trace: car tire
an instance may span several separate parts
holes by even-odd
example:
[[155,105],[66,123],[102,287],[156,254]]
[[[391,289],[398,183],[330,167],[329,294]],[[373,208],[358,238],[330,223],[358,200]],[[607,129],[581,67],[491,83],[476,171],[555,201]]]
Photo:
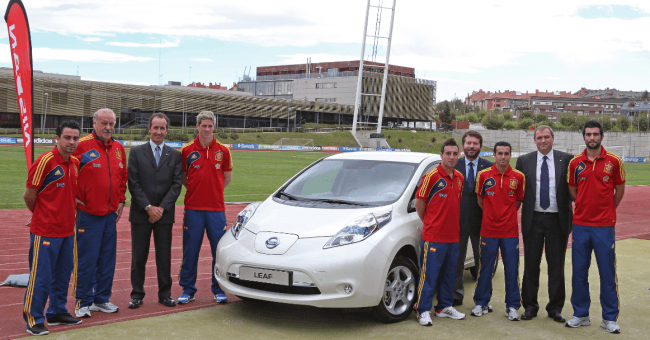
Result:
[[[469,268],[470,273],[475,281],[478,277],[478,267],[476,266],[474,266]],[[496,273],[498,266],[499,261],[498,258],[495,261],[495,263],[492,274],[492,277],[494,277]]]
[[419,279],[418,268],[412,260],[404,256],[398,255],[392,262],[385,279],[385,289],[380,302],[377,306],[373,308],[372,314],[375,319],[384,323],[393,323],[401,321],[409,316],[417,299],[417,283]]

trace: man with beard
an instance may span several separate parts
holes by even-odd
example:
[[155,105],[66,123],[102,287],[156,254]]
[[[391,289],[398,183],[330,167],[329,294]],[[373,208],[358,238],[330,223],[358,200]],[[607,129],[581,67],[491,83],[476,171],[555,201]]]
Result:
[[476,175],[478,172],[491,167],[493,163],[478,156],[482,146],[482,135],[476,131],[470,130],[463,135],[462,140],[462,144],[465,157],[459,159],[455,167],[465,178],[465,184],[463,187],[462,198],[460,202],[460,229],[459,254],[456,269],[454,293],[454,306],[458,306],[463,304],[464,292],[464,286],[463,279],[468,240],[471,240],[475,263],[475,270],[478,271],[480,255],[479,251],[480,237],[483,210],[479,207],[475,190]]
[[623,198],[625,187],[625,170],[621,158],[602,147],[603,131],[602,125],[595,121],[588,121],[583,128],[583,138],[587,146],[583,152],[575,156],[570,162],[567,179],[570,193],[575,202],[573,222],[572,263],[572,286],[573,290],[571,301],[574,311],[573,317],[566,323],[567,327],[575,328],[590,325],[589,313],[590,299],[588,276],[593,249],[600,276],[600,299],[602,310],[602,321],[600,326],[610,333],[621,333],[617,322],[620,304],[616,272],[615,239],[616,209]]
[[[30,167],[24,197],[28,209],[33,213],[30,223],[30,247],[29,254],[30,276],[24,299],[23,317],[27,324],[27,332],[34,335],[44,335],[50,333],[44,324],[47,315],[48,325],[73,325],[81,323],[80,319],[72,317],[68,312],[66,306],[70,276],[73,269],[75,252],[74,248],[75,198],[75,189],[79,168],[79,160],[71,155],[79,144],[80,126],[75,121],[65,121],[56,130],[55,147],[38,158]],[[49,298],[49,306],[44,316],[45,307]]]
[[76,298],[75,313],[78,318],[86,318],[91,316],[91,310],[107,313],[115,313],[120,309],[109,301],[112,294],[112,288],[115,271],[117,238],[116,224],[120,219],[126,199],[125,194],[128,174],[124,149],[122,145],[111,137],[114,133],[116,118],[115,114],[111,109],[105,108],[95,112],[93,116],[94,131],[90,134],[79,139],[79,146],[73,155],[80,160],[80,166],[76,197],[78,204],[76,237],[78,254],[78,262],[73,293]]

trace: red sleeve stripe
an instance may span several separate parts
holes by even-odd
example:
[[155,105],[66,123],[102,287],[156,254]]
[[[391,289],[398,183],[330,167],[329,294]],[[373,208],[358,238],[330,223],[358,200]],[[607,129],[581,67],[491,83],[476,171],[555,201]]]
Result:
[[40,183],[44,170],[45,167],[51,158],[53,158],[53,153],[50,151],[42,157],[41,158],[38,165],[37,169],[35,173],[32,181],[32,185],[36,186],[40,185]]
[[483,172],[490,171],[491,169],[492,168],[487,168],[478,172],[477,176],[475,192],[478,194],[482,185],[482,183],[481,176]]
[[521,175],[522,181],[522,190],[525,194],[525,186],[526,188],[525,180],[525,176],[522,172],[518,170],[513,168],[513,170],[517,173]]
[[437,169],[432,169],[434,170],[429,171],[422,182],[422,184],[419,190],[418,196],[422,197],[426,196],[427,189],[429,181],[433,174],[437,173]]
[[572,183],[571,179],[574,177],[575,167],[572,162],[582,156],[582,153],[579,153],[576,155],[570,160],[567,173],[567,181],[568,183]]

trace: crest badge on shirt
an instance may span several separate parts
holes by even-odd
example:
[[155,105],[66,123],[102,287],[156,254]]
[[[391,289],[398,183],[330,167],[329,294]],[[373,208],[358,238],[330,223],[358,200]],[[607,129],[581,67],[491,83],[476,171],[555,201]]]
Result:
[[223,152],[220,151],[215,154],[215,159],[218,161],[222,161],[223,159]]
[[608,174],[612,174],[613,164],[609,162],[605,164],[604,168],[604,172]]
[[517,188],[518,180],[516,179],[510,179],[510,187],[511,189],[515,189]]
[[607,175],[603,177],[603,180],[606,184],[609,180],[609,175],[608,177]]
[[122,159],[122,155],[120,150],[118,149],[116,149],[115,152],[117,159],[121,160]]

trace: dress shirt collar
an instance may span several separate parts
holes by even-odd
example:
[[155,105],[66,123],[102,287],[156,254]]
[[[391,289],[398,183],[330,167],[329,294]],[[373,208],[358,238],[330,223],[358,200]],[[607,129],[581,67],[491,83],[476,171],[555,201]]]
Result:
[[164,146],[164,141],[159,145],[154,143],[150,138],[150,144],[152,151],[155,155],[155,152],[156,146],[160,146],[160,150],[162,154],[162,150]]
[[[553,157],[554,150],[552,148],[549,153],[546,156],[548,157],[548,161],[551,162],[553,162],[554,158]],[[537,154],[537,160],[538,162],[542,162],[545,155],[543,155],[538,149]]]
[[474,165],[475,171],[476,171],[478,164],[479,157],[478,157],[472,161],[470,161],[466,156],[465,159],[465,163],[466,169],[469,169],[469,163],[473,163]]

